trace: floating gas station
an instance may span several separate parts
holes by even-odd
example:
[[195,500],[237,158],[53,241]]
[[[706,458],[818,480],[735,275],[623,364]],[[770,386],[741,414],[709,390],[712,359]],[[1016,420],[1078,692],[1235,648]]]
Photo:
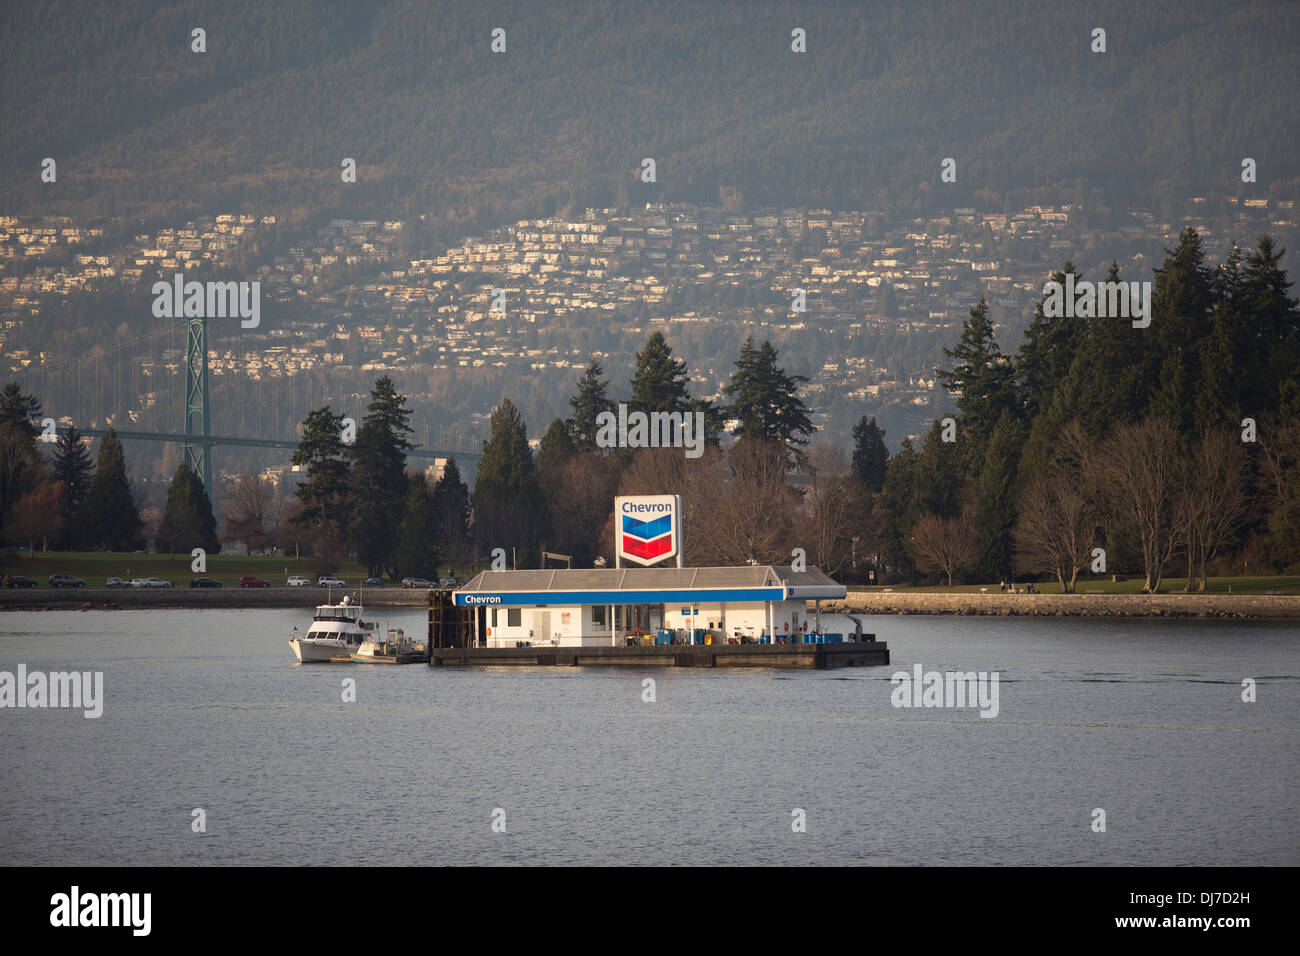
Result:
[[588,569],[485,570],[450,595],[430,596],[430,663],[653,663],[822,667],[866,663],[888,663],[888,649],[864,631],[860,617],[821,613],[821,602],[843,600],[848,590],[817,568],[769,565],[691,568],[683,566],[681,496],[624,496],[615,499],[615,567]]

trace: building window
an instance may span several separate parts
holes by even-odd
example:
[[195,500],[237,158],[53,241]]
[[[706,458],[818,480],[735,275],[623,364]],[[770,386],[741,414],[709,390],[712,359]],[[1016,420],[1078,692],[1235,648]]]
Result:
[[607,628],[606,615],[607,608],[604,606],[593,606],[592,613],[593,627],[603,629]]
[[509,608],[507,611],[507,625],[510,627],[521,627],[521,609],[517,608]]
[[498,609],[494,607],[491,610],[491,626],[496,629],[498,622]]

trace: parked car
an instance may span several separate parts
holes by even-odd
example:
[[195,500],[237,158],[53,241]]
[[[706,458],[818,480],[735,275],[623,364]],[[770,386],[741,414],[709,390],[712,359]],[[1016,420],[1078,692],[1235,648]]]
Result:
[[155,577],[144,578],[142,586],[148,588],[168,588],[172,587],[172,582]]
[[48,577],[49,586],[54,587],[85,587],[84,580],[69,574],[53,574]]
[[191,578],[190,585],[191,588],[219,588],[223,586],[221,582],[215,579],[204,577]]
[[21,575],[6,575],[4,580],[5,586],[13,588],[18,587],[22,587],[29,588],[38,586],[36,581]]
[[239,587],[244,588],[266,588],[270,586],[268,581],[254,576],[242,576],[239,581]]
[[109,577],[106,581],[105,586],[109,588],[121,588],[131,586],[129,581],[127,581],[119,577]]
[[308,577],[301,575],[290,575],[286,581],[286,586],[293,587],[311,586],[311,582]]
[[129,585],[134,588],[146,587],[146,578],[132,578]]
[[457,587],[457,582],[455,578],[447,576],[439,579],[438,583],[438,587],[444,589],[453,589]]
[[365,579],[364,584],[367,587],[383,587],[384,585],[382,578],[376,577],[369,577]]
[[323,587],[345,587],[345,581],[341,579],[328,575],[323,575],[318,578],[317,585]]
[[434,585],[427,579],[416,577],[407,577],[401,580],[402,587],[407,588],[430,588]]

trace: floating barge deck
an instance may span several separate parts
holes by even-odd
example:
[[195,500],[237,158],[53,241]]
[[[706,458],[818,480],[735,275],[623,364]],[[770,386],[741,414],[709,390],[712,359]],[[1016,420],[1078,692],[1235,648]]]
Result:
[[428,663],[434,667],[459,666],[621,666],[644,667],[751,667],[820,669],[859,666],[881,666],[890,664],[888,647],[884,642],[862,641],[836,644],[789,644],[693,645],[558,647],[546,646],[504,647],[432,647]]

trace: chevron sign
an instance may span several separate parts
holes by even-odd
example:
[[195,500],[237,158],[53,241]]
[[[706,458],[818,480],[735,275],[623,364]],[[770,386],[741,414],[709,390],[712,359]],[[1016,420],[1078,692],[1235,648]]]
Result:
[[642,565],[650,565],[677,556],[679,549],[680,515],[680,497],[669,495],[653,496],[621,497],[616,499],[617,546],[619,558]]

